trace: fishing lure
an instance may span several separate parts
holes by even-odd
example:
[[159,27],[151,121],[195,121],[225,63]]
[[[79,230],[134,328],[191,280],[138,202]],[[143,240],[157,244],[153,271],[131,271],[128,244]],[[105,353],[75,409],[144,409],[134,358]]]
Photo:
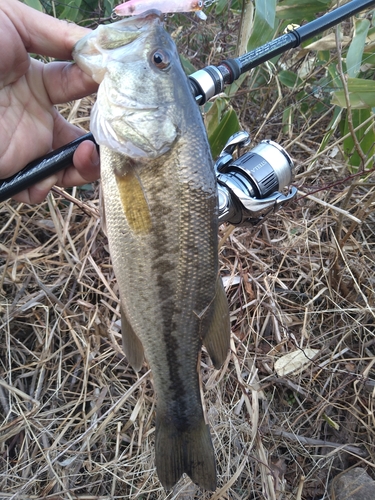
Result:
[[114,13],[119,16],[127,16],[140,14],[150,9],[156,9],[163,13],[167,13],[186,12],[195,11],[200,19],[206,19],[205,15],[202,11],[204,4],[203,0],[130,0],[119,5],[114,8]]

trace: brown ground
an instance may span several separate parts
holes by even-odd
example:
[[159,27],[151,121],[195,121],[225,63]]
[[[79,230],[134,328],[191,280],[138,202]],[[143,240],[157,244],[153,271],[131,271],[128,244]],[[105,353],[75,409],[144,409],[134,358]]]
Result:
[[[315,122],[320,115],[298,115],[289,128],[283,128],[282,113],[287,105],[300,106],[299,98],[283,86],[278,106],[267,116],[279,93],[274,79],[252,95],[245,90],[235,102],[243,124],[255,135],[279,140],[296,161],[298,200],[258,228],[221,229],[221,273],[224,278],[231,309],[232,349],[224,367],[216,372],[204,351],[201,366],[206,408],[217,456],[219,487],[215,494],[203,493],[184,477],[169,495],[164,494],[154,469],[154,395],[151,376],[146,365],[138,377],[125,361],[120,343],[117,289],[99,213],[100,188],[96,185],[65,192],[57,190],[39,207],[10,202],[0,205],[0,498],[104,500],[118,498],[157,499],[302,499],[307,500],[327,498],[329,479],[350,466],[364,466],[374,478],[374,398],[375,392],[374,279],[375,259],[374,176],[356,176],[347,167],[338,130],[330,137],[327,148],[317,156],[330,118]],[[87,98],[62,110],[74,122],[86,127],[92,99]],[[296,372],[281,372],[276,362],[291,352],[299,355]],[[186,30],[180,35],[187,55],[191,55]],[[317,103],[311,95],[307,97],[310,109]]]

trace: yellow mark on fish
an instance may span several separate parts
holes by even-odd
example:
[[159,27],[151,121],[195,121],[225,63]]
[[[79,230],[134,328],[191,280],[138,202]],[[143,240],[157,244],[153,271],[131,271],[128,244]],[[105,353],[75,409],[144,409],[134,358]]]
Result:
[[119,193],[124,213],[131,229],[136,233],[146,233],[150,231],[152,224],[151,215],[148,204],[139,180],[134,173],[130,172],[122,176],[116,176]]

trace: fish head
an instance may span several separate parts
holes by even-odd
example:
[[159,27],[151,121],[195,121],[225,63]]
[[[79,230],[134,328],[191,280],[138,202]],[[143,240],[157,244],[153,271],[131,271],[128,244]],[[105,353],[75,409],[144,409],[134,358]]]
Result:
[[167,152],[182,131],[184,118],[179,107],[185,105],[181,100],[185,99],[179,88],[180,84],[191,93],[187,79],[182,69],[174,42],[163,26],[163,16],[159,11],[151,10],[140,15],[107,25],[102,25],[79,41],[74,48],[73,58],[83,71],[91,76],[99,85],[97,100],[92,111],[90,128],[98,144],[106,146],[115,151],[134,158],[155,158]]

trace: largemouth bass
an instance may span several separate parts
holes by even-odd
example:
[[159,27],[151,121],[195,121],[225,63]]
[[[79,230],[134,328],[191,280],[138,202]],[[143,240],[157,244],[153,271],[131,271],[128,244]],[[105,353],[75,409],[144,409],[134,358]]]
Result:
[[202,343],[206,346],[215,367],[220,368],[229,350],[229,318],[227,301],[221,280],[218,276],[217,219],[217,187],[210,150],[201,116],[180,63],[174,42],[164,29],[160,12],[149,11],[140,16],[101,26],[77,43],[73,54],[77,64],[100,84],[96,103],[91,114],[91,130],[100,146],[102,184],[109,248],[119,288],[122,312],[122,331],[124,351],[133,368],[138,371],[143,364],[144,354],[151,367],[157,398],[155,445],[156,470],[165,489],[170,489],[185,471],[200,487],[211,490],[216,488],[215,456],[208,426],[205,422],[200,393],[198,360]]

